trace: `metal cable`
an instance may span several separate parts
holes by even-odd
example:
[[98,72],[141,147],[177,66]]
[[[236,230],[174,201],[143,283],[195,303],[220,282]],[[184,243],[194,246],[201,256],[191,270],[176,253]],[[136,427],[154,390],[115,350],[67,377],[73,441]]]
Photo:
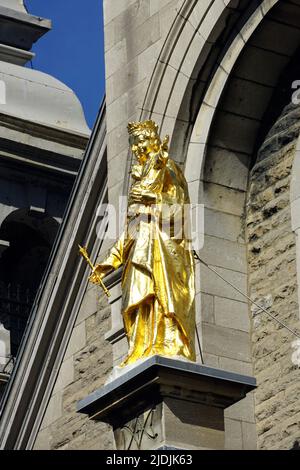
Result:
[[264,312],[270,317],[295,336],[300,339],[300,334],[293,330],[284,323],[269,312],[268,313],[267,309],[260,305],[246,294],[243,292],[229,281],[226,279],[213,268],[200,258],[197,252],[194,249],[194,255],[196,259],[210,270],[213,272],[226,283],[229,285],[240,294],[244,297],[248,299],[248,300],[262,311]]
[[202,363],[203,365],[204,363],[204,361],[202,351],[199,335],[199,333],[196,325],[196,333],[198,344],[200,356]]

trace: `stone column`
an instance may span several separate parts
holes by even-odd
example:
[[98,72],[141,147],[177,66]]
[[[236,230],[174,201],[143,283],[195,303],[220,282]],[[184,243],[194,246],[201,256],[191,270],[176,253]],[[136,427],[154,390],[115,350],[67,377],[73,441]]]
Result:
[[236,374],[186,361],[157,356],[153,356],[125,368],[115,368],[111,381],[78,403],[78,411],[89,415],[90,419],[97,420],[108,423],[113,427],[116,447],[119,450],[202,449],[223,449],[225,440],[224,431],[224,409],[244,398],[248,392],[255,388],[255,378]]

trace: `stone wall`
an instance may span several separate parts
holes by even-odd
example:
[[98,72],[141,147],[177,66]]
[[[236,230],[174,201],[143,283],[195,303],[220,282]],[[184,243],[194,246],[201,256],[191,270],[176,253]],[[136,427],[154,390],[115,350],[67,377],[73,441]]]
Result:
[[[127,125],[128,121],[138,119],[148,84],[164,40],[180,5],[183,0],[104,0],[105,61],[106,69],[107,158],[108,162],[108,190],[110,203],[118,207],[118,198],[122,194],[128,154],[128,142]],[[113,358],[112,347],[103,337],[111,329],[110,307],[104,298],[98,303],[99,290],[89,286],[80,309],[75,327],[72,333],[66,353],[35,444],[35,449],[113,449],[113,437],[110,428],[90,420],[76,412],[76,403],[101,386],[111,370]],[[102,252],[109,247],[104,243]]]
[[[216,142],[211,142],[208,151],[205,179],[206,230],[205,248],[201,255],[243,291],[247,290],[247,272],[249,267],[251,296],[267,305],[272,302],[271,311],[294,328],[299,326],[295,256],[295,240],[291,227],[289,197],[289,182],[298,127],[294,119],[296,110],[287,108],[288,118],[282,117],[267,137],[251,175],[247,212],[248,242],[248,260],[246,256],[247,246],[242,229],[248,182],[248,156],[252,155],[252,149],[248,149],[249,134],[255,141],[260,120],[244,116],[235,108],[221,112],[212,133]],[[182,1],[128,0],[104,0],[105,18],[107,108],[108,172],[109,202],[115,204],[123,190],[128,156],[127,121],[139,117],[149,80],[168,31]],[[112,431],[100,423],[95,423],[76,413],[76,402],[98,388],[104,383],[112,365],[112,347],[103,339],[111,326],[109,308],[105,299],[97,303],[98,290],[89,286],[85,296],[34,448],[70,449],[113,448]],[[255,371],[259,387],[256,393],[256,413],[260,447],[269,449],[281,443],[282,448],[292,447],[296,432],[298,410],[296,400],[299,393],[296,377],[298,371],[291,361],[293,337],[266,317],[253,310],[253,352]],[[198,322],[202,324],[204,358],[207,364],[246,374],[252,374],[251,348],[249,331],[248,304],[213,275],[203,270],[200,277],[201,298]],[[250,449],[256,447],[256,426],[253,415],[253,394],[226,412],[226,428],[228,449]],[[193,157],[196,170],[199,157],[197,148]],[[193,178],[199,180],[199,174],[192,166]],[[257,113],[264,112],[253,105],[258,102],[250,100]],[[242,97],[248,96],[248,89],[243,88]],[[170,93],[166,88],[161,87],[160,93]],[[257,87],[253,87],[253,96],[257,95]],[[233,97],[239,96],[233,86]],[[254,68],[250,61],[251,74]]]
[[[106,84],[107,122],[108,183],[109,203],[116,204],[124,189],[124,178],[128,156],[128,138],[126,126],[129,120],[138,119],[149,82],[165,40],[183,0],[142,0],[118,1],[104,0]],[[205,251],[200,254],[210,263],[222,269],[222,273],[229,279],[233,274],[235,283],[246,291],[246,250],[244,241],[240,239],[240,222],[244,209],[244,203],[247,186],[248,168],[240,156],[222,155],[215,150],[213,159],[207,158],[213,167],[213,172],[207,172],[206,223]],[[98,367],[94,361],[94,368],[81,375],[73,371],[77,357],[83,356],[91,345],[86,334],[91,315],[96,315],[101,320],[103,313],[94,306],[96,292],[90,288],[81,309],[86,320],[75,327],[70,341],[77,349],[73,358],[65,357],[60,375],[70,367],[68,383],[58,380],[60,389],[56,386],[36,444],[36,448],[89,448],[89,442],[84,440],[84,436],[89,437],[89,429],[98,430],[98,448],[109,448],[112,444],[108,437],[111,433],[103,434],[102,424],[95,428],[85,417],[77,416],[75,410],[76,402],[105,382],[104,369],[108,370],[108,366]],[[252,375],[250,347],[248,307],[244,300],[208,271],[201,272],[201,289],[198,316],[199,331],[203,327],[203,351],[205,364],[240,373]],[[255,426],[253,416],[253,397],[251,393],[241,404],[234,405],[226,413],[226,447],[233,449],[253,449],[256,445]],[[194,31],[189,22],[185,20],[183,36],[178,45],[178,56],[185,54]],[[110,365],[113,357],[118,364],[124,345],[124,340],[113,346],[115,352],[107,358]],[[211,2],[197,3],[195,14],[198,22]],[[163,103],[170,94],[170,84],[164,84],[159,91],[159,98]],[[191,52],[194,58],[200,53],[203,40],[196,34],[197,42]],[[51,410],[51,403],[56,395],[59,406],[59,416]],[[97,328],[107,334],[112,324],[106,320]],[[231,180],[233,164],[237,177],[232,181],[223,183],[224,175]],[[226,160],[226,171],[218,166],[217,159]],[[199,173],[193,168],[193,177],[199,179]],[[197,279],[197,292],[200,288],[200,275]],[[167,68],[169,73],[175,70],[174,65]],[[159,121],[161,116],[155,113],[153,117]],[[194,160],[196,165],[199,156],[196,152]],[[224,4],[220,1],[218,6],[224,8]],[[51,423],[47,416],[52,413]],[[211,15],[209,25],[215,17]],[[111,351],[111,347],[106,345],[107,351]],[[99,379],[94,381],[95,374]]]
[[128,141],[127,126],[128,122],[139,118],[147,88],[165,38],[183,0],[104,0],[105,51],[106,79],[107,129],[108,164],[108,175],[109,203],[118,205],[118,199],[124,188],[124,176],[126,172],[128,156]]
[[[258,154],[258,159],[251,173],[247,209],[248,250],[250,295],[279,319],[284,322],[291,328],[299,331],[299,315],[296,258],[296,241],[291,225],[290,187],[291,171],[294,160],[296,143],[300,127],[300,108],[288,105],[267,136]],[[258,382],[258,388],[255,395],[258,444],[260,449],[290,449],[300,434],[299,370],[292,360],[293,349],[292,344],[296,337],[273,320],[253,306],[252,310],[253,324],[252,342],[254,366],[254,374]]]
[[77,413],[76,408],[77,402],[103,385],[112,367],[112,353],[110,345],[103,338],[109,327],[110,308],[103,295],[99,298],[101,294],[99,289],[93,286],[89,286],[78,314],[77,320],[70,339],[56,382],[35,444],[34,449],[69,449],[73,450],[80,449],[113,449],[113,435],[110,427],[102,423],[89,420],[84,415]]

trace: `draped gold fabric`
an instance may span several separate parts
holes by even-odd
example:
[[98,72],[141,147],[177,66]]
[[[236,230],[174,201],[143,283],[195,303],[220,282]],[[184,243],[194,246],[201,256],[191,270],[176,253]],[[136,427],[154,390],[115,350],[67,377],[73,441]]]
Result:
[[122,313],[129,346],[128,355],[122,365],[132,363],[141,358],[157,354],[170,357],[181,356],[194,361],[195,357],[194,337],[195,331],[195,312],[194,263],[192,254],[189,248],[189,241],[183,229],[185,215],[183,211],[184,205],[189,203],[187,184],[181,170],[164,150],[147,155],[147,160],[132,167],[133,183],[130,190],[127,225],[124,233],[111,250],[109,255],[101,264],[96,266],[93,276],[98,275],[102,277],[110,271],[123,265],[122,288]]

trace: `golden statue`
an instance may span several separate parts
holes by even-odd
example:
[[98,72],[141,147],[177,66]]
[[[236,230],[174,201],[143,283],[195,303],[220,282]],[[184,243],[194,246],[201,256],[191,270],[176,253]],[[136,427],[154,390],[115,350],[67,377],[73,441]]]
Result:
[[123,265],[122,286],[122,312],[129,348],[128,354],[122,365],[130,364],[139,359],[158,354],[163,356],[174,357],[178,356],[195,361],[194,337],[195,333],[195,310],[194,263],[188,237],[182,235],[183,209],[189,202],[187,183],[180,168],[168,155],[168,135],[162,142],[158,134],[158,126],[152,121],[129,123],[128,130],[132,143],[132,150],[138,162],[132,167],[132,183],[129,194],[127,223],[124,232],[103,262],[94,267],[89,281],[99,285],[107,274]]

